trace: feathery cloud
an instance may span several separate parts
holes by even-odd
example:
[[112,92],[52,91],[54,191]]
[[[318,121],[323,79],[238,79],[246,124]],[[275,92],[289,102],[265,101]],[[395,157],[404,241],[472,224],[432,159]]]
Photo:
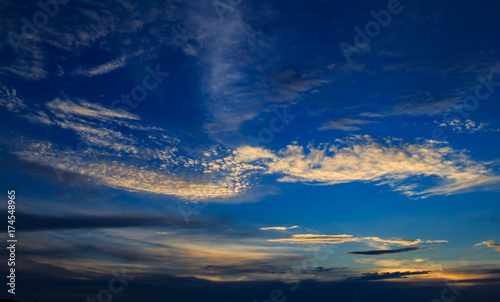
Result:
[[[337,144],[324,144],[319,147],[308,146],[306,151],[301,145],[289,145],[284,149],[274,152],[260,147],[244,146],[236,150],[238,160],[245,162],[257,162],[264,168],[266,173],[280,175],[279,182],[298,182],[329,185],[359,181],[390,185],[395,191],[399,191],[408,196],[425,197],[436,195],[450,195],[469,191],[473,189],[491,189],[500,179],[489,167],[490,163],[477,162],[471,159],[466,152],[454,150],[446,144],[433,141],[424,141],[418,144],[402,143],[401,140],[387,138],[385,142],[366,136],[354,136],[346,140],[336,140]],[[440,179],[431,185],[418,184],[418,180],[426,177],[436,177]],[[410,185],[404,182],[412,178]]]

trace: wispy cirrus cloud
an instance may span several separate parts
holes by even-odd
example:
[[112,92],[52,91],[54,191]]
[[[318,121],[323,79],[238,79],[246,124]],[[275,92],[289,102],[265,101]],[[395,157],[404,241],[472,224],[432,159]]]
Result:
[[496,129],[492,129],[488,127],[491,126],[487,123],[480,122],[476,123],[475,121],[468,119],[464,120],[464,121],[456,119],[452,120],[448,120],[440,123],[435,122],[437,123],[439,127],[448,127],[452,129],[454,131],[460,133],[475,133],[481,131],[500,131],[500,130]]
[[357,131],[362,129],[358,126],[361,125],[367,124],[369,123],[373,123],[373,121],[370,121],[358,119],[340,118],[342,119],[335,120],[331,120],[318,128],[318,130],[328,130],[333,129],[347,131]]
[[[179,140],[162,129],[145,125],[139,117],[128,112],[112,110],[96,104],[79,99],[74,100],[57,98],[34,110],[23,112],[23,116],[32,122],[45,125],[53,129],[60,129],[75,134],[79,141],[78,146],[83,145],[80,149],[62,145],[56,141],[22,138],[23,146],[13,152],[19,159],[45,166],[53,167],[55,171],[77,175],[91,179],[95,183],[122,190],[167,195],[189,200],[236,197],[242,194],[252,186],[247,178],[261,168],[245,163],[235,161],[233,151],[216,146],[211,146],[203,152],[179,145]],[[197,155],[188,156],[185,152]]]

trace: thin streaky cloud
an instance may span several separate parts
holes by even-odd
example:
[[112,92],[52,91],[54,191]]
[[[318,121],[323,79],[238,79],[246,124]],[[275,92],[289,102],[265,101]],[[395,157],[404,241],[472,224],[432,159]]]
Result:
[[319,127],[318,130],[330,130],[335,129],[333,130],[353,131],[357,131],[361,130],[361,128],[357,126],[366,124],[373,123],[373,121],[371,121],[356,119],[343,118],[341,119],[335,120],[331,120],[328,122]]
[[265,230],[263,231],[270,230],[288,230],[300,227],[298,226],[291,226],[289,227],[265,227],[259,229],[261,230]]

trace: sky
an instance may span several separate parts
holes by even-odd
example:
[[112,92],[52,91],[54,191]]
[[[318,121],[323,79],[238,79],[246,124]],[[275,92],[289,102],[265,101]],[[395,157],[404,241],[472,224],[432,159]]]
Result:
[[[500,22],[500,1],[422,0],[348,1],[175,0],[113,1],[64,0],[18,1],[0,1],[0,182],[4,200],[15,190],[16,278],[15,296],[3,282],[0,297],[20,301],[153,301],[306,301],[325,299],[340,301],[496,301],[500,280],[500,41],[496,38]],[[1,272],[9,274],[8,232],[2,232]]]

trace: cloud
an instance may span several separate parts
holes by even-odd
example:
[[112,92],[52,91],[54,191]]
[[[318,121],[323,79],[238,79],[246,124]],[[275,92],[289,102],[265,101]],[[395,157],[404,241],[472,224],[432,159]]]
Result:
[[[456,119],[452,120],[448,120],[438,124],[439,127],[448,127],[452,129],[454,131],[460,133],[473,133],[481,131],[488,131],[487,129],[489,125],[488,123],[477,123],[469,119],[463,121]],[[489,129],[489,131],[498,131],[500,130],[495,130]]]
[[297,228],[300,226],[291,226],[289,227],[268,227],[260,228],[260,230],[265,230],[263,231],[270,230],[287,230]]
[[274,108],[285,102],[297,103],[317,88],[329,82],[325,74],[316,70],[299,70],[287,62],[281,62],[280,56],[276,56],[276,40],[263,34],[259,28],[254,25],[260,14],[256,14],[252,9],[242,5],[232,7],[230,11],[226,11],[221,21],[211,2],[198,4],[196,8],[187,13],[187,26],[189,31],[198,33],[194,38],[196,46],[189,47],[188,53],[192,52],[205,68],[201,76],[202,80],[202,103],[206,112],[203,129],[210,137],[218,142],[227,146],[238,145],[247,140],[240,132],[242,125],[255,119],[264,113],[268,113]]
[[[407,196],[424,197],[435,195],[448,195],[461,193],[477,189],[494,189],[493,185],[500,181],[500,176],[496,175],[489,167],[491,163],[476,162],[469,157],[466,152],[454,150],[446,144],[433,141],[424,141],[418,144],[402,143],[401,140],[388,138],[385,142],[366,136],[354,136],[345,140],[336,140],[337,144],[324,144],[319,147],[308,146],[306,151],[301,145],[289,145],[284,149],[275,152],[259,147],[244,146],[236,150],[238,159],[247,162],[260,162],[267,174],[278,174],[280,182],[298,182],[328,185],[360,181],[367,182],[376,182],[380,184],[388,184],[396,191],[400,191]],[[435,185],[419,184],[418,180],[426,178],[436,177],[440,180],[432,182]],[[404,181],[412,179],[411,183],[405,185]]]
[[125,60],[125,56],[123,56],[119,58],[109,62],[91,68],[83,69],[79,69],[74,71],[73,74],[82,76],[87,77],[91,77],[108,73],[120,68],[124,67],[126,64]]
[[309,234],[295,234],[290,236],[290,238],[270,239],[267,241],[274,242],[296,243],[303,244],[340,244],[349,242],[353,242],[372,241],[385,243],[390,244],[394,244],[404,246],[408,246],[415,245],[426,242],[427,243],[443,243],[448,241],[442,240],[428,240],[424,241],[420,239],[411,240],[394,238],[390,239],[382,239],[378,237],[355,237],[352,235],[348,235],[344,234],[340,235],[331,235]]
[[295,243],[308,244],[312,243],[317,244],[327,243],[334,244],[339,244],[349,242],[360,242],[361,240],[360,238],[356,238],[351,235],[328,235],[306,234],[294,234],[290,238],[274,239],[270,239],[267,241],[274,242]]
[[484,241],[475,245],[476,246],[486,245],[487,247],[491,247],[496,248],[500,253],[500,243],[496,243],[496,242],[492,240],[487,240],[489,241]]
[[319,126],[318,130],[328,130],[333,129],[347,131],[356,131],[361,130],[361,128],[353,125],[361,125],[369,123],[372,123],[372,121],[368,121],[356,119],[342,118],[341,119],[335,120],[331,120],[320,127]]
[[431,249],[430,247],[408,247],[410,248],[405,248],[386,250],[379,250],[363,251],[359,251],[349,252],[346,254],[361,255],[378,255],[391,254],[400,253],[411,252],[420,250],[424,250]]
[[233,198],[233,202],[241,202],[235,198],[248,194],[255,185],[256,177],[272,174],[278,177],[278,182],[300,182],[308,184],[330,185],[353,182],[373,182],[378,185],[387,184],[394,190],[411,197],[426,197],[434,195],[449,195],[480,189],[491,189],[500,179],[489,167],[491,163],[483,163],[472,160],[465,151],[456,151],[444,143],[427,141],[411,144],[398,139],[376,140],[369,136],[356,136],[315,147],[310,144],[307,148],[294,144],[276,152],[261,147],[243,146],[233,150],[219,145],[209,146],[210,152],[203,152],[179,144],[181,140],[163,129],[146,125],[139,116],[125,111],[114,110],[80,99],[57,98],[40,106],[22,109],[22,116],[32,122],[69,131],[79,139],[77,147],[73,148],[50,141],[20,137],[18,147],[12,150],[19,159],[50,167],[62,173],[79,174],[105,186],[135,192],[144,192],[167,195],[189,200],[204,199],[224,199]]
[[15,89],[10,89],[5,86],[2,86],[0,90],[0,106],[6,107],[8,111],[13,112],[18,112],[21,110],[27,109],[27,105],[25,103],[22,99],[18,97],[17,92]]
[[373,273],[365,273],[361,276],[354,277],[350,277],[346,280],[356,280],[360,281],[375,280],[396,279],[405,278],[408,276],[422,275],[429,274],[429,271],[421,271],[411,272],[407,271],[409,272],[391,272],[377,273],[379,272]]

